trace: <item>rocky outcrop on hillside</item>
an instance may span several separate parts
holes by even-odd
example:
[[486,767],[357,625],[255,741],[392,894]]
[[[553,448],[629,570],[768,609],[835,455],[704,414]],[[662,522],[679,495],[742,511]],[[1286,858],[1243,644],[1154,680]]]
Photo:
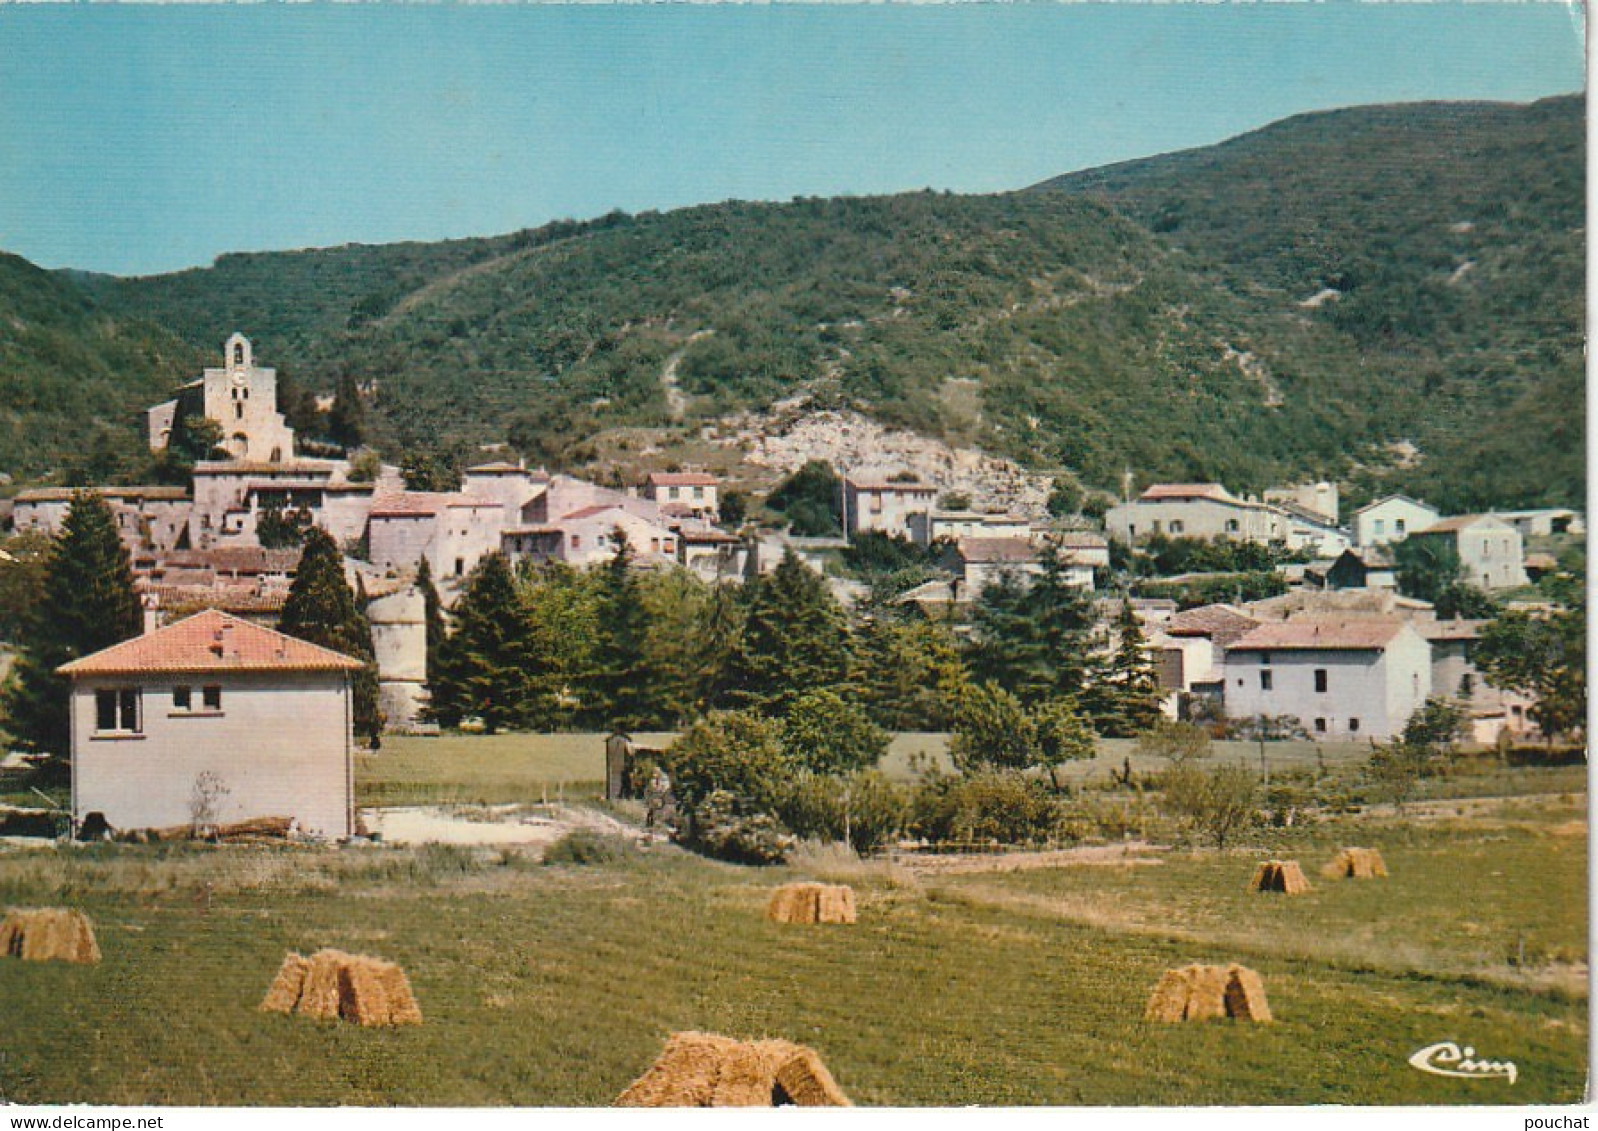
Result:
[[767,412],[737,415],[706,431],[705,438],[742,449],[746,462],[789,474],[811,459],[825,461],[841,474],[883,478],[908,471],[946,495],[963,495],[975,510],[1008,512],[1033,517],[1043,516],[1053,477],[1025,470],[1013,461],[967,448],[958,448],[913,432],[890,429],[856,412],[806,409],[789,403]]

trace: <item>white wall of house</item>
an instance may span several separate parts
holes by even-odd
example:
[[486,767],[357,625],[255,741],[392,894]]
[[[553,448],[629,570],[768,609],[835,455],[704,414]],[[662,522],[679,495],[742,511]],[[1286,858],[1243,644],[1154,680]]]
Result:
[[436,578],[441,576],[438,565],[432,558],[431,551],[438,517],[430,512],[398,515],[373,515],[369,525],[369,558],[373,565],[384,570],[405,570],[413,568],[426,555]]
[[[192,675],[148,674],[137,677],[83,676],[74,680],[71,701],[73,744],[73,815],[76,822],[97,811],[116,829],[178,826],[192,822],[194,785],[203,773],[214,773],[229,792],[221,798],[217,820],[224,823],[265,816],[293,816],[306,831],[335,838],[351,835],[352,798],[349,774],[350,698],[343,672],[216,672]],[[96,730],[96,690],[135,690],[140,702],[136,733],[103,733]],[[202,707],[202,687],[221,687],[221,710],[207,711]],[[193,708],[182,712],[173,706],[173,687],[190,686]]]
[[1457,550],[1468,582],[1487,590],[1514,588],[1529,584],[1524,567],[1524,546],[1521,534],[1510,524],[1488,517],[1458,531],[1456,535]]
[[1285,517],[1273,508],[1240,500],[1225,500],[1208,497],[1140,499],[1112,508],[1105,516],[1106,528],[1118,540],[1129,543],[1153,535],[1210,539],[1223,537],[1241,541],[1267,542],[1287,538],[1288,527]]
[[1438,522],[1442,516],[1436,509],[1403,497],[1394,496],[1379,501],[1356,512],[1354,516],[1354,540],[1357,547],[1364,548],[1402,541],[1409,535],[1424,529]]
[[[1352,739],[1385,739],[1397,734],[1432,690],[1430,645],[1412,628],[1405,626],[1383,649],[1339,650],[1275,650],[1267,652],[1234,648],[1226,652],[1224,694],[1227,715],[1238,719],[1258,715],[1297,717],[1312,737]],[[1325,672],[1325,691],[1317,690],[1317,672]],[[1265,688],[1263,674],[1268,674],[1270,686]]]
[[937,499],[937,488],[925,484],[859,483],[845,478],[842,487],[844,529],[846,536],[853,537],[862,533],[877,532],[904,537],[923,545],[928,544],[928,520]]

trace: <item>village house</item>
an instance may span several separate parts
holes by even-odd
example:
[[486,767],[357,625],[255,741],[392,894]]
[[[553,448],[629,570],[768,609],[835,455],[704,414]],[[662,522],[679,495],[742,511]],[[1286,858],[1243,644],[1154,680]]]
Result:
[[642,487],[643,497],[655,503],[663,514],[708,519],[713,519],[719,514],[718,482],[714,476],[703,472],[655,472],[648,475]]
[[1410,539],[1433,540],[1450,546],[1457,554],[1465,582],[1486,591],[1504,590],[1528,585],[1528,579],[1524,566],[1524,546],[1520,532],[1508,523],[1491,515],[1465,515],[1446,519],[1422,530],[1411,532]]
[[1432,526],[1442,518],[1441,511],[1403,495],[1396,494],[1383,497],[1357,510],[1353,517],[1354,545],[1361,549],[1387,545],[1402,541],[1411,533]]
[[436,579],[461,579],[472,571],[483,557],[500,549],[505,525],[505,504],[494,495],[476,495],[406,491],[376,499],[370,508],[368,530],[368,560],[378,569],[399,572],[412,571],[425,556]]
[[[113,516],[119,536],[130,551],[171,549],[184,542],[192,510],[192,502],[186,489],[178,486],[157,485],[127,487],[107,486],[93,489],[107,504]],[[13,525],[17,532],[30,531],[52,538],[59,533],[76,490],[68,488],[41,488],[20,492],[14,500]]]
[[1041,535],[1041,540],[1044,545],[1054,548],[1063,557],[1070,559],[1074,564],[1092,569],[1109,569],[1110,557],[1108,541],[1103,535],[1089,531],[1060,531]]
[[[1232,604],[1215,604],[1176,612],[1151,631],[1147,641],[1155,658],[1159,685],[1166,692],[1205,696],[1220,704],[1223,696],[1224,656],[1227,648],[1261,623]],[[1171,714],[1180,701],[1173,693],[1168,700]]]
[[662,522],[644,518],[619,504],[601,503],[564,515],[557,522],[514,527],[504,530],[501,547],[512,561],[527,559],[538,563],[556,561],[579,567],[601,564],[611,559],[617,550],[614,532],[621,529],[639,564],[659,566],[676,562],[678,554],[678,535]]
[[950,542],[966,538],[1004,538],[1027,539],[1033,536],[1032,521],[1026,517],[1000,513],[983,513],[968,511],[934,511],[924,515],[911,515],[910,519],[913,541],[920,545],[928,545],[941,540]]
[[1307,512],[1326,524],[1336,528],[1340,512],[1340,494],[1336,484],[1323,481],[1310,484],[1301,484],[1265,490],[1263,497],[1266,503],[1289,509],[1294,508]]
[[1498,689],[1489,684],[1474,662],[1474,647],[1488,621],[1461,618],[1416,624],[1432,648],[1432,694],[1450,699],[1466,710],[1472,741],[1491,746],[1503,732],[1522,738],[1535,728],[1526,714],[1535,701],[1514,691]]
[[542,471],[531,471],[522,464],[501,461],[482,464],[467,468],[463,475],[460,493],[475,498],[497,500],[503,507],[505,525],[514,525],[521,522],[530,504],[545,492],[550,482],[550,477]]
[[1368,589],[1393,590],[1397,587],[1395,567],[1384,546],[1377,546],[1361,550],[1347,549],[1318,572],[1319,581],[1325,588],[1333,590],[1359,590]]
[[1287,716],[1297,718],[1312,737],[1354,740],[1387,739],[1401,732],[1411,715],[1432,692],[1431,647],[1415,626],[1402,619],[1369,617],[1349,620],[1306,618],[1262,624],[1231,643],[1224,658],[1224,703],[1228,717]]
[[672,528],[677,535],[678,563],[704,580],[714,582],[730,580],[741,581],[752,575],[755,567],[753,546],[738,536],[707,526],[684,524]]
[[1110,509],[1105,516],[1106,528],[1117,540],[1130,544],[1154,535],[1210,539],[1223,538],[1256,542],[1286,541],[1289,526],[1280,510],[1252,499],[1238,499],[1217,483],[1193,484],[1156,484],[1146,489],[1137,499]]
[[930,519],[938,494],[936,487],[918,482],[901,482],[885,479],[856,479],[845,475],[841,483],[843,529],[847,538],[852,539],[864,533],[875,532],[904,537],[921,545],[929,545]]
[[257,817],[289,817],[308,833],[335,838],[351,836],[354,824],[351,677],[362,666],[357,660],[216,611],[207,611],[64,665],[59,672],[71,681],[72,819],[76,828],[91,814],[99,813],[116,830],[234,822]]
[[1492,516],[1502,520],[1515,528],[1524,538],[1563,535],[1585,535],[1584,519],[1581,513],[1567,508],[1544,508],[1540,509],[1492,512]]
[[311,524],[321,527],[343,545],[364,536],[375,496],[396,494],[404,487],[396,469],[384,467],[374,482],[356,482],[349,479],[349,464],[342,460],[298,459],[276,463],[228,460],[199,461],[193,470],[194,500],[188,533],[188,545],[199,548],[223,545],[254,545],[263,512],[272,509],[303,512]]
[[[988,586],[1008,576],[1024,584],[1043,572],[1043,565],[1037,550],[1028,539],[1016,538],[964,538],[955,543],[945,554],[944,565],[954,576],[956,593],[964,600],[975,600]],[[1069,575],[1069,584],[1082,585],[1080,575]],[[1092,580],[1089,568],[1086,587],[1091,588]]]
[[146,414],[149,447],[157,452],[166,448],[179,411],[186,417],[202,417],[220,424],[223,434],[222,446],[237,460],[276,463],[294,459],[294,433],[277,409],[276,371],[254,365],[251,344],[242,334],[234,333],[224,345],[223,367],[205,369],[201,377],[184,386],[176,398],[150,408]]

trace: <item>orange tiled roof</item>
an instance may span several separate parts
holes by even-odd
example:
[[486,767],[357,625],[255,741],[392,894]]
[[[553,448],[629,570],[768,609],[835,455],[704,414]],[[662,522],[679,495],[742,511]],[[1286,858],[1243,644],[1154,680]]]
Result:
[[1308,619],[1262,624],[1235,641],[1228,651],[1349,650],[1370,651],[1383,650],[1406,625],[1403,621],[1369,618],[1360,620],[1339,621]]
[[662,486],[713,486],[717,484],[716,478],[712,475],[702,472],[653,472],[648,477],[648,482],[653,485]]
[[263,627],[224,612],[209,610],[58,667],[57,673],[70,676],[179,672],[245,671],[354,671],[364,666],[359,660]]

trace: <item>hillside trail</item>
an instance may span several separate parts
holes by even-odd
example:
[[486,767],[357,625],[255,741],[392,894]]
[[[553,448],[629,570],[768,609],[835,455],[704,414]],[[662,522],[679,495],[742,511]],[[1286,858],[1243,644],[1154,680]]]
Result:
[[675,422],[680,421],[686,413],[688,399],[681,389],[678,377],[679,367],[689,348],[697,342],[711,335],[715,331],[706,329],[697,331],[689,335],[681,347],[673,352],[666,358],[660,376],[660,381],[667,406],[670,419]]

